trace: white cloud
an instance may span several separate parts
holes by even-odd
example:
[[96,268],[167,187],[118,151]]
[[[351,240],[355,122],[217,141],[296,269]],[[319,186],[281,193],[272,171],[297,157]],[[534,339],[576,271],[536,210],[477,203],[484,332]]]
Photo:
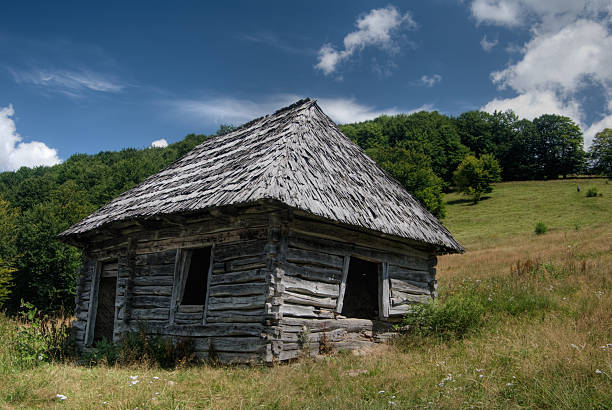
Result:
[[473,0],[470,5],[471,13],[478,23],[483,23],[509,27],[525,25],[532,23],[539,23],[551,28],[558,28],[578,18],[595,18],[602,13],[610,13],[612,9],[612,2],[608,0],[556,0],[552,1],[536,0]]
[[587,20],[579,20],[556,32],[543,34],[536,34],[524,47],[524,54],[521,60],[503,70],[492,73],[493,81],[503,87],[510,87],[520,92],[524,92],[534,89],[557,89],[566,94],[574,93],[584,86],[586,80],[592,80],[608,87],[612,84],[612,37],[604,24]]
[[[293,94],[279,94],[260,100],[253,100],[229,98],[219,98],[204,100],[184,100],[170,103],[173,110],[176,114],[199,120],[212,122],[216,124],[227,123],[238,125],[264,115],[269,114],[300,99],[300,96]],[[346,123],[369,120],[384,114],[389,115],[426,110],[431,110],[432,106],[426,105],[411,110],[399,109],[395,107],[379,108],[359,103],[353,98],[319,98],[318,103],[324,112],[332,118],[336,123]]]
[[[494,99],[482,107],[486,111],[513,109],[520,117],[533,118],[545,113],[554,113],[568,116],[581,125],[587,146],[600,125],[608,124],[612,115],[612,36],[609,25],[612,14],[612,0],[562,0],[552,1],[520,0],[474,0],[471,4],[472,13],[478,22],[507,26],[522,26],[529,28],[530,38],[522,47],[513,47],[512,51],[520,53],[518,59],[502,69],[491,73],[491,79],[501,89],[508,89],[516,92],[517,96],[504,99]],[[584,106],[585,96],[600,91],[606,103],[599,107],[589,106]],[[513,11],[501,17],[485,13],[490,7]],[[587,110],[600,111],[600,120],[591,121]]]
[[151,147],[158,148],[164,148],[168,146],[168,144],[167,140],[162,138],[154,141],[151,143]]
[[13,120],[14,110],[11,104],[8,107],[0,109],[0,170],[5,171],[10,171],[15,170],[23,166],[30,167],[45,165],[49,166],[57,164],[61,162],[55,149],[49,148],[46,144],[37,141],[27,142],[22,142],[22,139],[16,131],[15,121]]
[[72,71],[74,70],[59,70],[43,69],[17,70],[12,68],[8,68],[14,79],[19,84],[28,84],[54,91],[73,97],[77,97],[81,96],[86,92],[116,93],[120,92],[127,86],[108,76],[88,70]]
[[480,44],[484,51],[489,52],[498,44],[498,40],[497,39],[490,41],[487,38],[486,33],[481,40]]
[[318,62],[314,67],[320,70],[326,75],[333,73],[341,62],[348,59],[355,53],[369,46],[378,47],[388,52],[397,52],[397,47],[393,40],[393,36],[402,26],[412,29],[416,28],[416,24],[408,11],[403,16],[395,7],[390,5],[384,8],[370,10],[370,12],[356,21],[357,30],[346,35],[343,41],[344,49],[339,51],[335,49],[333,45],[329,43],[323,45],[319,51]]
[[584,132],[585,146],[590,146],[596,134],[605,129],[606,128],[612,128],[612,114],[610,114],[601,119],[601,120],[590,125]]
[[428,87],[432,87],[436,84],[440,82],[442,80],[442,76],[438,74],[434,74],[430,76],[426,75],[423,75],[420,79],[420,84],[424,85]]
[[582,116],[579,105],[574,101],[570,101],[564,102],[551,91],[533,91],[518,95],[518,97],[502,99],[495,99],[489,102],[480,109],[492,113],[496,111],[505,111],[509,109],[515,112],[520,118],[533,119],[544,114],[548,114],[555,113],[561,115],[567,116],[579,122]]
[[474,0],[471,5],[471,9],[472,15],[476,18],[478,22],[485,22],[494,23],[499,25],[512,26],[518,25],[520,21],[519,19],[521,11],[519,5],[512,1],[488,0]]

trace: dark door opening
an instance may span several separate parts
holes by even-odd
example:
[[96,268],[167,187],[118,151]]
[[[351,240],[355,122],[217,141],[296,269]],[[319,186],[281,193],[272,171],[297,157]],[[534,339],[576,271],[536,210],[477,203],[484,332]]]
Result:
[[212,247],[192,249],[189,264],[181,305],[203,305],[205,304],[208,275],[211,259],[211,253]]
[[351,257],[349,267],[341,315],[352,318],[375,319],[379,318],[379,299],[378,295],[379,291],[378,280],[379,264],[354,257]]
[[117,276],[117,262],[112,263],[105,263],[102,265],[98,290],[97,304],[95,324],[93,341],[97,342],[105,338],[109,342],[113,340],[114,325],[115,319],[115,307]]

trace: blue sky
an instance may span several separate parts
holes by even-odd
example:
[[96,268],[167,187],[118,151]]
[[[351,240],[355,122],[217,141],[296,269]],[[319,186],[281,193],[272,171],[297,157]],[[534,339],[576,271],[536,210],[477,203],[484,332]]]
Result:
[[468,110],[483,109],[488,111],[512,109],[526,119],[552,112],[570,116],[583,127],[587,141],[602,128],[612,126],[612,0],[455,0],[433,0],[425,2],[408,1],[212,2],[191,1],[169,2],[12,2],[4,4],[0,16],[0,170],[11,170],[23,165],[54,164],[76,153],[87,153],[176,142],[189,133],[214,133],[222,123],[238,124],[273,111],[302,97],[317,98],[324,110],[337,122],[361,121],[385,113],[391,114],[426,109],[456,115]]

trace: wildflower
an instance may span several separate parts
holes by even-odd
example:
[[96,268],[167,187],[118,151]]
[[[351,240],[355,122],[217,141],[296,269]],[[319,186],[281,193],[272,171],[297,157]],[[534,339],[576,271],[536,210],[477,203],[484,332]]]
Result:
[[62,401],[66,400],[67,398],[67,396],[60,394],[56,394],[56,398],[57,398]]
[[132,380],[131,383],[133,385],[135,385],[139,383],[139,381],[137,380]]
[[513,383],[507,383],[506,386],[510,386],[509,387],[513,386]]
[[481,374],[480,373],[479,378],[483,378],[484,376]]
[[155,392],[155,395],[159,395],[159,392]]
[[393,406],[397,405],[396,404],[395,402],[391,401],[388,402],[388,403]]
[[382,394],[386,392],[383,390],[382,390],[378,392],[378,394]]
[[133,380],[137,380],[138,378],[137,374],[136,376],[129,376],[129,378]]
[[157,380],[159,380],[159,377],[157,376],[153,376],[152,379]]
[[482,369],[476,369],[477,372],[480,373],[484,370]]
[[596,369],[595,372],[597,374],[602,374],[603,373],[600,369]]

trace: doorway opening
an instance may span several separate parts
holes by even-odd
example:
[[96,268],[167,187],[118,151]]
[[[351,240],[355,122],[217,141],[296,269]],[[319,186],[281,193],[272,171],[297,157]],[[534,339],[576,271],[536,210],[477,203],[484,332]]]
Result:
[[351,257],[350,260],[343,303],[341,314],[349,318],[378,319],[379,315],[379,264],[354,257]]
[[188,257],[187,277],[185,283],[180,305],[205,305],[209,267],[210,269],[212,247],[206,247],[204,248],[198,248],[190,250],[190,254]]
[[102,264],[101,269],[98,290],[96,314],[93,341],[95,343],[103,339],[112,342],[115,322],[115,308],[117,277],[117,261],[112,262],[107,262]]

